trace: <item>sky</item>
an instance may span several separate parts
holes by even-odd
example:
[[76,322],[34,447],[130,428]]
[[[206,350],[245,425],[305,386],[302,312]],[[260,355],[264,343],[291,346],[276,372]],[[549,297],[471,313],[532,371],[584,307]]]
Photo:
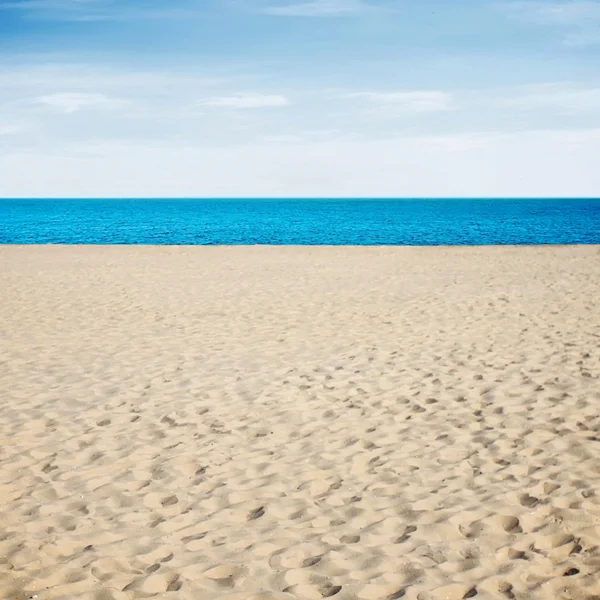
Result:
[[600,196],[600,0],[0,0],[0,197],[467,197]]

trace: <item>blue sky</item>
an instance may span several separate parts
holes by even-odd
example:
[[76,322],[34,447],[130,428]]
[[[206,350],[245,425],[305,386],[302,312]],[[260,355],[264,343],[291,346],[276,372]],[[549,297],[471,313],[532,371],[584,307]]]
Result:
[[393,0],[0,0],[0,196],[491,196],[600,195],[600,172],[593,157],[600,156],[600,0],[571,1]]

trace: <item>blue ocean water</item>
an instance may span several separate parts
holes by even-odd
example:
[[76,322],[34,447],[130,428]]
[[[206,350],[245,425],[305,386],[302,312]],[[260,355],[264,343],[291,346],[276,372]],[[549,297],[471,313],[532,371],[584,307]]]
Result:
[[237,245],[241,244],[302,245],[461,245],[600,244],[600,199],[504,199],[292,200],[207,200],[183,199],[63,200],[47,199],[15,200],[0,200],[0,243],[24,244],[110,244]]

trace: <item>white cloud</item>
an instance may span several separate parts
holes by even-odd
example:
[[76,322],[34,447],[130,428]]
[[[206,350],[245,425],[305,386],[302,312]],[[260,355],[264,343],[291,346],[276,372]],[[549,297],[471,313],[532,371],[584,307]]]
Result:
[[515,95],[501,99],[496,102],[499,107],[527,110],[540,110],[547,109],[564,114],[600,113],[600,87],[585,87],[562,83],[555,83],[524,87]]
[[26,128],[23,124],[4,122],[0,122],[0,136],[17,134],[22,132],[26,130]]
[[600,1],[584,1],[549,2],[535,1],[513,2],[504,3],[499,6],[512,17],[541,25],[557,27],[566,31],[563,40],[565,44],[571,46],[600,44]]
[[116,88],[120,90],[126,89],[161,90],[171,90],[175,87],[189,89],[208,88],[245,80],[242,76],[208,74],[200,69],[152,71],[142,70],[129,70],[122,68],[109,68],[87,63],[57,63],[48,62],[41,64],[23,64],[16,67],[0,66],[0,94],[12,88],[34,88],[55,89],[75,88],[93,92],[100,90]]
[[0,153],[0,197],[54,196],[89,197],[157,196],[186,197],[201,196],[216,197],[239,196],[273,197],[300,196],[316,197],[365,196],[513,197],[526,196],[598,196],[600,192],[600,175],[595,159],[600,153],[600,129],[566,131],[537,131],[512,134],[476,134],[453,136],[414,136],[381,141],[325,141],[239,145],[226,148],[194,145],[109,143],[77,146],[54,152],[33,151]]
[[299,131],[292,134],[280,133],[276,135],[267,135],[262,138],[262,142],[273,143],[302,143],[318,141],[325,141],[335,139],[352,139],[353,136],[345,134],[339,130],[329,129],[324,129],[322,130],[313,130]]
[[[600,85],[591,81],[469,90],[380,90],[376,88],[352,94],[342,89],[309,89],[290,80],[280,82],[285,95],[272,94],[251,77],[214,79],[192,71],[147,73],[87,65],[56,65],[45,67],[0,68],[0,173],[0,197],[18,195],[143,195],[253,195],[282,196],[315,195],[587,195],[600,194],[600,175],[594,160],[600,151],[600,133],[596,116],[600,114]],[[556,131],[517,131],[552,126]],[[35,171],[36,178],[23,176]]]
[[211,107],[218,107],[240,109],[263,108],[273,108],[286,106],[290,104],[289,100],[285,96],[277,95],[245,94],[211,98],[201,101],[200,104]]
[[588,86],[567,82],[557,82],[496,89],[467,90],[450,92],[444,91],[362,92],[342,95],[348,99],[365,101],[370,108],[370,113],[383,117],[391,117],[404,116],[417,113],[433,113],[445,111],[469,111],[473,115],[477,111],[491,108],[500,109],[508,115],[517,111],[536,111],[540,114],[571,116],[600,113],[600,86]]
[[366,101],[370,104],[380,107],[392,108],[399,113],[422,113],[444,111],[455,108],[454,96],[450,93],[441,91],[404,91],[402,92],[361,92],[344,95],[346,98],[355,99],[361,99]]
[[124,100],[111,98],[103,94],[95,93],[55,93],[37,98],[36,102],[51,108],[59,112],[67,114],[74,113],[83,110],[112,110],[122,108],[129,103]]
[[590,19],[596,19],[600,18],[600,3],[596,1],[537,2],[517,2],[510,5],[517,10],[533,19],[543,23],[565,25],[579,25]]
[[288,4],[281,6],[269,6],[262,11],[271,15],[293,17],[326,17],[352,15],[362,13],[370,9],[372,7],[361,0],[312,0],[314,1]]

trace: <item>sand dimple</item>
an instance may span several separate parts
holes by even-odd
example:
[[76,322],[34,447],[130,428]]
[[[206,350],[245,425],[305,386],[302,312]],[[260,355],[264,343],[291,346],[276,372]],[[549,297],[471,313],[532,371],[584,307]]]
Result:
[[274,600],[324,598],[339,600],[506,600],[593,600],[600,597],[600,476],[597,466],[600,431],[600,313],[589,300],[600,296],[600,269],[595,248],[38,248],[0,247],[1,290],[0,411],[0,598],[19,600],[170,598],[220,600]]

